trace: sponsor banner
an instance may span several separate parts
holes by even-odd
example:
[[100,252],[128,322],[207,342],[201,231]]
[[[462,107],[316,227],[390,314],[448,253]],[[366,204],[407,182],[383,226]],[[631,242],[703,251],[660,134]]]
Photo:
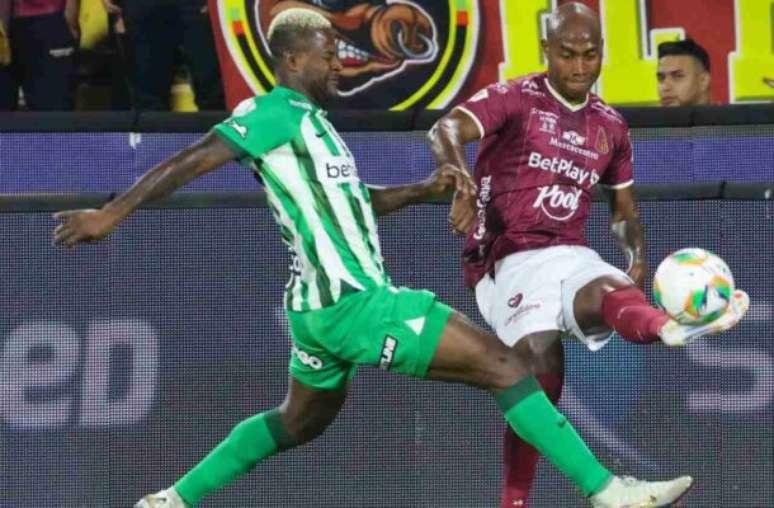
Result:
[[[151,167],[198,139],[201,134],[143,133],[0,133],[0,193],[50,192],[117,192],[126,188]],[[723,181],[742,182],[774,182],[774,126],[741,126],[737,127],[701,127],[689,129],[634,129],[632,133],[635,182],[643,184],[711,182]],[[424,132],[384,132],[380,133],[341,133],[356,160],[359,177],[365,182],[385,185],[415,182],[427,176],[434,165]],[[224,169],[210,173],[188,184],[182,191],[250,191],[258,188],[249,168],[233,163]],[[585,183],[594,176],[586,168],[570,167],[560,158],[547,158],[535,153],[531,162],[548,170],[577,171],[578,178],[585,174]],[[333,164],[328,169],[333,174],[354,171],[354,167]],[[558,137],[557,143],[566,149],[579,148]],[[472,146],[467,152],[471,165],[476,150]],[[607,143],[606,134],[599,134],[597,143]],[[74,172],[70,163],[64,164],[63,160],[72,160],[79,170]]]
[[[166,487],[215,447],[239,421],[282,403],[288,383],[287,363],[293,354],[313,369],[325,368],[313,353],[292,349],[281,300],[289,257],[268,209],[151,210],[136,213],[105,242],[70,250],[51,247],[52,220],[49,214],[0,213],[4,262],[0,264],[0,445],[0,507],[130,507],[141,495]],[[617,339],[595,354],[576,341],[566,341],[566,382],[560,407],[598,456],[617,472],[655,479],[691,473],[701,487],[689,495],[691,507],[772,507],[774,484],[772,467],[774,394],[774,223],[768,202],[641,202],[640,212],[647,232],[650,266],[681,246],[701,246],[722,255],[733,271],[737,284],[748,291],[753,305],[741,325],[720,339],[701,341],[683,350],[629,344]],[[497,505],[501,473],[502,416],[488,394],[464,386],[420,381],[386,372],[402,344],[385,335],[371,368],[359,369],[342,413],[317,441],[271,459],[202,503],[209,507],[342,507],[396,506],[462,508]],[[433,290],[444,301],[482,323],[472,294],[463,286],[458,241],[448,230],[446,206],[424,205],[380,220],[383,254],[396,284]],[[569,507],[583,502],[574,487],[553,468],[540,468],[532,501],[536,506]],[[596,202],[590,216],[589,240],[604,258],[620,266],[624,261],[608,231],[608,206]],[[535,303],[511,294],[513,313]]]
[[[545,69],[540,43],[548,12],[566,0],[208,0],[230,108],[248,96],[266,93],[275,83],[265,32],[274,16],[288,8],[301,7],[320,13],[330,20],[338,36],[337,47],[343,66],[339,107],[402,110],[413,108],[442,109],[463,100],[488,84]],[[596,90],[606,101],[618,105],[656,105],[656,49],[659,42],[691,37],[706,48],[711,58],[712,96],[714,103],[774,101],[774,55],[770,0],[723,0],[583,0],[600,14],[605,39],[603,70]]]

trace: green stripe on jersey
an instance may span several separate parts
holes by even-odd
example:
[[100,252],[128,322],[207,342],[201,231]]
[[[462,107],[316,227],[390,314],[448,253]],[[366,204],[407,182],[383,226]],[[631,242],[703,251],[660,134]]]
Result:
[[272,213],[293,259],[285,295],[285,306],[295,311],[303,311],[331,305],[346,293],[389,284],[380,251],[375,218],[367,190],[359,180],[355,163],[348,147],[321,110],[300,93],[278,86],[268,94],[242,103],[230,118],[214,128],[215,132],[237,146],[259,174],[264,183]]

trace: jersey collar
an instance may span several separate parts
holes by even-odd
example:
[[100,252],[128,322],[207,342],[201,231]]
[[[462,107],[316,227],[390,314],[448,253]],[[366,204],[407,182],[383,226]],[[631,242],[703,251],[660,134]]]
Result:
[[280,95],[286,98],[295,106],[300,107],[314,113],[318,111],[324,111],[313,103],[310,99],[303,94],[292,89],[279,85],[274,87],[272,92]]
[[587,94],[585,100],[581,103],[577,104],[573,104],[568,101],[558,92],[552,87],[547,76],[548,75],[544,75],[544,82],[546,87],[553,97],[564,106],[572,112],[576,112],[584,108],[588,104],[589,100],[589,94]]

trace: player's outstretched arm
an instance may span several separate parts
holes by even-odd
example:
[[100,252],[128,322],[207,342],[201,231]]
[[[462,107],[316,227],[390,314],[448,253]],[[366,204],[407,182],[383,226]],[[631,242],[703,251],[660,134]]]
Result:
[[610,225],[611,231],[619,246],[625,254],[628,262],[627,273],[637,285],[642,285],[647,272],[647,266],[645,258],[645,244],[643,230],[639,217],[637,206],[631,186],[623,188],[613,189],[606,189],[605,193],[610,205],[611,212]]
[[[480,138],[482,134],[478,126],[469,115],[458,109],[453,109],[435,123],[428,133],[428,138],[438,167],[448,164],[470,174],[465,155],[465,145]],[[465,196],[455,193],[449,216],[449,220],[455,232],[459,234],[465,234],[472,228],[476,217],[475,196]]]
[[453,192],[469,198],[476,195],[475,185],[467,173],[449,164],[445,164],[439,167],[424,181],[413,184],[388,187],[368,186],[371,199],[372,206],[376,215],[382,216],[412,204],[430,201],[447,197]]
[[236,152],[214,134],[210,133],[200,140],[148,171],[130,188],[115,199],[99,209],[72,210],[55,213],[54,217],[59,223],[54,232],[54,243],[72,247],[79,243],[96,241],[105,237],[126,217],[141,204],[165,197],[195,178],[215,169],[238,156]]

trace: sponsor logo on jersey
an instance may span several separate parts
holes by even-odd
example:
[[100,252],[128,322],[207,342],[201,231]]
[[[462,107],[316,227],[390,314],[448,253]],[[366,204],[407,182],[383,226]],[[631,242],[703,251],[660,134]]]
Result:
[[302,364],[310,367],[315,370],[320,370],[324,365],[322,361],[318,357],[311,355],[304,351],[299,349],[295,346],[293,346],[292,351],[296,356]]
[[566,150],[567,151],[578,154],[590,159],[597,160],[599,159],[599,154],[595,151],[579,147],[567,142],[564,142],[553,136],[549,140],[549,145]]
[[384,340],[380,361],[379,368],[385,370],[389,370],[393,360],[394,354],[398,344],[396,339],[394,337],[387,335]]
[[533,301],[535,302],[526,303],[519,307],[517,307],[515,311],[506,318],[505,323],[506,326],[513,323],[528,313],[536,310],[542,307],[542,301]]
[[358,172],[353,160],[347,157],[329,157],[320,162],[318,173],[322,174],[321,180],[330,180],[339,181],[356,180],[358,177]]
[[573,161],[557,157],[545,157],[538,152],[531,152],[528,161],[528,167],[539,169],[564,176],[573,180],[580,185],[588,183],[589,187],[595,185],[599,180],[599,175],[593,170],[590,171],[575,165]]
[[240,124],[234,119],[230,119],[225,123],[230,127],[236,131],[243,139],[246,139],[248,129],[244,126]]
[[474,240],[480,241],[486,235],[486,209],[491,197],[491,176],[486,176],[481,179],[479,187],[479,196],[476,202],[477,210],[477,222],[476,229],[473,235]]
[[508,306],[515,308],[519,306],[523,299],[523,295],[522,293],[518,293],[512,297],[508,300]]
[[546,215],[555,220],[564,221],[572,217],[579,208],[580,200],[582,189],[576,187],[564,186],[556,184],[549,186],[538,187],[539,194],[533,204],[533,208],[540,208]]
[[543,96],[545,95],[540,89],[538,84],[532,79],[527,79],[522,82],[521,89],[522,92],[535,96]]
[[622,118],[616,110],[608,105],[601,102],[593,102],[591,105],[592,108],[601,113],[608,118],[615,121],[620,124],[623,124]]
[[532,113],[538,115],[538,121],[540,126],[538,131],[550,134],[555,134],[558,120],[558,115],[554,113],[540,110],[533,108]]
[[562,134],[562,139],[576,146],[581,146],[585,144],[586,138],[582,136],[575,131],[571,130],[569,131],[564,131]]

